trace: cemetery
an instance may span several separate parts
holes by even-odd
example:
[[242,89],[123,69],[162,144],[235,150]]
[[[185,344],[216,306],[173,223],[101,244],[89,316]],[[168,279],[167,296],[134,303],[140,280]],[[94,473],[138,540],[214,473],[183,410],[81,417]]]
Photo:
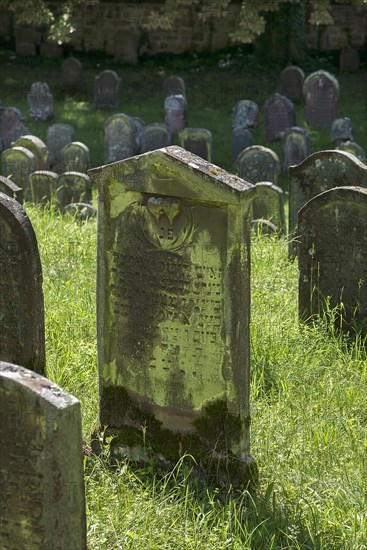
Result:
[[53,44],[32,42],[33,33],[22,35],[14,50],[1,45],[0,136],[0,548],[7,550],[112,548],[359,549],[366,548],[367,356],[367,65],[366,49],[339,48],[330,52],[312,51],[297,59],[268,64],[249,46],[144,58],[133,53],[134,35],[127,36],[119,51],[126,63],[103,51],[83,52]]

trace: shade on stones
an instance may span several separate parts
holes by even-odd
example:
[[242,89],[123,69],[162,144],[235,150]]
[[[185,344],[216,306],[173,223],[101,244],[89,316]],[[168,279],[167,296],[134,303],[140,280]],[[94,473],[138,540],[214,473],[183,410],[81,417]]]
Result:
[[337,115],[339,92],[339,84],[336,78],[330,73],[326,71],[320,70],[311,74],[305,79],[303,89],[303,94],[306,100],[306,114],[307,122],[311,127],[323,129],[330,128]]
[[165,98],[172,95],[179,95],[186,96],[185,85],[184,81],[180,76],[174,75],[166,78],[163,83],[164,95]]
[[0,134],[2,142],[3,148],[4,149],[10,148],[12,143],[20,137],[20,136],[30,134],[29,130],[26,126],[24,117],[18,109],[10,107],[8,108],[0,107]]
[[85,144],[81,142],[76,141],[65,145],[61,151],[61,156],[62,168],[64,172],[73,171],[85,173],[90,166],[90,159],[89,148]]
[[141,153],[147,152],[171,145],[171,135],[168,128],[165,124],[156,123],[152,123],[146,125],[143,130],[141,138]]
[[23,147],[13,147],[15,148],[8,149],[2,152],[1,156],[2,164],[2,172],[5,176],[10,178],[13,182],[23,189],[24,193],[24,198],[29,199],[29,175],[36,169],[36,159],[32,152]]
[[290,166],[298,165],[308,156],[312,153],[312,145],[310,135],[305,129],[297,127],[292,127],[286,131],[283,137],[283,170],[286,172]]
[[85,202],[90,203],[91,199],[91,184],[89,176],[85,174],[73,171],[69,171],[59,175],[57,182],[56,200],[58,205],[62,207],[75,202]]
[[257,192],[252,203],[252,219],[255,220],[264,219],[273,223],[278,233],[286,233],[285,215],[284,206],[284,194],[281,188],[270,182],[259,182],[255,184]]
[[74,129],[72,125],[64,123],[56,123],[49,126],[46,133],[46,141],[49,152],[49,167],[58,173],[62,171],[61,152],[64,146],[73,141],[74,135]]
[[342,118],[338,118],[333,121],[331,129],[331,140],[337,144],[343,141],[347,141],[348,140],[353,141],[353,126],[350,117],[344,117]]
[[95,77],[94,86],[94,102],[93,104],[95,108],[117,108],[121,100],[122,82],[120,78],[115,71],[109,70],[105,70]]
[[185,128],[178,133],[178,141],[180,146],[185,149],[199,156],[205,160],[212,161],[212,135],[210,131],[206,129],[200,128]]
[[296,126],[296,118],[293,103],[288,98],[277,93],[275,93],[270,99],[265,102],[264,107],[265,128],[266,134],[266,139],[270,141],[274,141],[282,139],[286,130],[291,127]]
[[340,143],[339,144],[335,149],[347,152],[353,155],[361,161],[364,162],[366,161],[366,154],[362,147],[356,143],[352,141],[347,140]]
[[104,123],[105,145],[105,163],[110,163],[128,158],[136,154],[138,148],[137,127],[133,120],[130,116],[123,113],[119,113],[110,116]]
[[296,66],[287,66],[281,73],[281,93],[285,96],[292,101],[298,101],[302,98],[302,94],[304,79],[304,73],[302,69]]
[[235,164],[238,156],[245,148],[252,146],[253,142],[253,136],[252,131],[248,129],[243,127],[238,126],[238,127],[233,128],[232,135],[232,158],[233,164]]
[[62,89],[69,91],[74,91],[80,89],[82,86],[82,66],[79,60],[72,57],[69,57],[63,61],[61,68],[61,73]]
[[268,148],[259,145],[255,145],[247,148],[240,153],[236,162],[237,172],[240,177],[252,183],[256,183],[260,181],[269,181],[276,184],[277,177],[280,172],[280,162],[278,157],[275,152]]
[[29,180],[31,200],[35,203],[40,204],[46,204],[49,202],[56,200],[56,193],[58,185],[58,177],[57,173],[50,171],[36,171],[30,174]]

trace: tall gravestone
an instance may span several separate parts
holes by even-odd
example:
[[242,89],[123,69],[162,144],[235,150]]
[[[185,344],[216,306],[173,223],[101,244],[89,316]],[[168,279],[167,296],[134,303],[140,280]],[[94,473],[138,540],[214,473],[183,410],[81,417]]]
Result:
[[115,71],[109,70],[105,70],[95,77],[94,86],[94,108],[117,108],[121,100],[122,81]]
[[253,136],[252,131],[247,128],[241,127],[234,127],[232,133],[232,160],[235,165],[238,155],[245,149],[253,145]]
[[48,160],[48,150],[46,145],[41,139],[36,136],[32,135],[24,135],[17,139],[12,145],[12,147],[23,147],[27,149],[32,152],[35,157],[35,162],[36,170],[41,170],[45,168],[47,164]]
[[164,96],[165,98],[172,95],[181,95],[186,98],[185,84],[184,80],[180,77],[176,75],[172,76],[168,77],[164,80],[163,86],[164,90]]
[[57,173],[50,171],[36,171],[31,174],[29,178],[30,190],[31,201],[38,204],[45,204],[55,199],[58,183],[58,177]]
[[29,219],[22,207],[17,201],[4,194],[0,193],[0,227],[1,231],[0,250],[0,360],[19,363],[36,372],[43,374],[45,370],[45,343],[44,320],[44,307],[42,285],[42,271],[36,237]]
[[90,157],[89,148],[85,144],[81,142],[76,141],[65,145],[61,151],[62,168],[64,172],[70,171],[74,171],[78,172],[85,173],[90,166]]
[[0,192],[3,193],[16,200],[21,204],[23,204],[23,189],[15,184],[12,180],[3,176],[0,176]]
[[27,101],[29,108],[29,117],[33,120],[39,120],[44,121],[48,120],[54,116],[54,112],[53,97],[46,82],[34,82],[31,86],[30,92],[27,95]]
[[210,131],[206,129],[200,128],[185,128],[178,133],[178,142],[181,147],[199,156],[205,160],[212,161],[212,135]]
[[301,319],[310,320],[316,315],[322,315],[324,311],[338,307],[337,318],[339,325],[349,327],[354,321],[367,323],[367,189],[359,187],[342,187],[328,190],[314,197],[303,206],[298,215],[299,249],[299,312]]
[[8,149],[2,152],[1,156],[2,164],[2,171],[3,175],[10,178],[15,183],[24,190],[24,197],[28,199],[29,181],[29,175],[36,169],[36,159],[32,152],[23,147],[13,147],[15,148]]
[[232,127],[233,129],[238,127],[253,130],[255,129],[258,123],[259,114],[259,110],[258,105],[254,102],[250,100],[245,99],[238,102],[233,109],[232,116]]
[[169,129],[170,133],[173,134],[178,132],[186,127],[186,101],[183,95],[179,94],[177,95],[173,95],[166,97],[164,102],[165,114],[165,123]]
[[141,138],[141,153],[143,153],[154,150],[171,145],[171,135],[168,128],[165,124],[156,123],[152,123],[146,125],[143,130]]
[[285,234],[286,232],[284,201],[284,194],[281,188],[270,182],[259,182],[255,184],[257,192],[252,204],[252,219],[264,219],[270,221],[275,225],[277,232]]
[[296,126],[296,119],[294,106],[291,100],[281,94],[275,93],[270,99],[265,102],[264,107],[265,129],[266,135],[266,139],[270,141],[276,141],[282,139],[286,130],[291,127]]
[[238,176],[254,184],[261,181],[269,181],[276,184],[277,177],[280,172],[280,162],[278,157],[275,152],[268,148],[259,145],[255,145],[247,148],[240,153],[237,159],[236,164]]
[[137,130],[136,125],[130,116],[122,113],[110,115],[110,117],[104,122],[105,145],[105,163],[110,163],[125,159],[135,155],[137,152],[138,139],[137,141]]
[[366,163],[366,154],[363,148],[359,145],[353,141],[351,141],[347,140],[342,142],[337,145],[335,149],[347,152],[353,155],[361,161]]
[[336,78],[327,71],[319,70],[309,75],[305,80],[303,88],[303,93],[306,100],[306,114],[307,122],[311,127],[319,129],[325,129],[330,128],[335,118],[337,118],[339,91],[339,84]]
[[297,165],[301,163],[304,159],[312,153],[312,144],[310,134],[305,129],[298,127],[292,127],[285,132],[282,143],[283,149],[283,169],[286,173],[290,166]]
[[302,93],[304,80],[305,76],[303,70],[296,66],[287,66],[281,73],[281,94],[286,97],[292,101],[298,101],[302,99]]
[[6,362],[0,362],[0,476],[1,490],[0,513],[0,536],[1,548],[9,550],[32,549],[65,549],[86,550],[86,527],[80,403],[77,399],[42,376],[20,366]]
[[56,201],[61,208],[71,203],[78,202],[84,202],[88,203],[91,202],[91,184],[89,175],[73,171],[69,171],[59,175],[57,181]]
[[110,445],[141,447],[141,426],[145,426],[145,437],[153,452],[175,462],[185,452],[193,453],[201,467],[211,476],[226,468],[231,478],[247,480],[253,464],[249,447],[249,324],[250,300],[249,269],[250,229],[249,218],[251,201],[255,193],[255,187],[175,145],[88,172],[99,190],[97,304],[97,320],[100,387],[100,423],[115,428],[122,434]]
[[334,120],[331,129],[331,140],[337,144],[348,140],[353,141],[353,126],[350,117],[343,117]]
[[72,142],[74,137],[74,129],[72,125],[65,123],[54,123],[47,128],[46,137],[46,141],[49,152],[49,168],[57,172],[62,172],[62,165],[61,152],[64,146]]
[[82,65],[78,59],[70,57],[63,61],[61,68],[61,77],[62,87],[64,90],[73,92],[82,88]]
[[23,116],[18,109],[12,108],[0,107],[0,135],[2,143],[3,149],[11,148],[11,144],[21,136],[26,135],[31,133],[25,124],[25,120]]

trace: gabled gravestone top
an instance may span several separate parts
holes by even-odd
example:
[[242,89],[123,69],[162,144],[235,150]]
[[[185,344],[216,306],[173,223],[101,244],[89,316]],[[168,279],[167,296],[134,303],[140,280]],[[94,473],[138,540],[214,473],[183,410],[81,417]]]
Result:
[[70,171],[74,171],[78,172],[85,173],[90,166],[90,159],[89,148],[85,144],[81,142],[76,141],[65,145],[61,152],[62,167],[64,172]]
[[23,204],[23,189],[15,184],[13,181],[3,176],[0,176],[0,192],[3,193],[16,200],[21,204]]
[[42,376],[20,366],[0,361],[0,473],[2,497],[0,503],[0,539],[2,549],[65,549],[86,550],[86,529],[80,404],[77,399]]
[[36,169],[36,159],[32,152],[23,147],[13,147],[15,148],[8,149],[2,152],[1,156],[2,164],[2,174],[11,179],[11,180],[24,190],[26,199],[28,198],[29,180],[29,175]]
[[44,312],[42,282],[42,271],[36,238],[30,220],[21,206],[17,201],[0,192],[0,350],[0,360],[21,363],[30,369],[43,374],[45,369],[45,349]]
[[185,128],[178,133],[178,141],[180,146],[190,152],[199,156],[205,160],[211,162],[212,158],[212,135],[210,131],[206,129],[200,128]]
[[138,139],[137,141],[137,128],[131,116],[122,113],[118,113],[110,116],[104,123],[105,143],[105,163],[110,163],[128,158],[135,155],[137,152]]
[[44,169],[47,163],[48,159],[48,150],[46,145],[41,139],[36,136],[32,135],[24,135],[17,139],[12,145],[12,147],[23,147],[27,149],[33,153],[35,157],[36,170],[40,170]]
[[95,77],[94,86],[94,108],[117,108],[121,99],[121,95],[122,81],[115,71],[109,70],[105,70]]
[[293,103],[288,98],[277,93],[275,93],[270,99],[265,102],[264,107],[266,139],[270,141],[274,141],[282,139],[286,130],[291,127],[296,126],[296,118]]
[[259,145],[255,145],[247,148],[241,152],[237,158],[236,164],[239,177],[244,178],[245,180],[255,184],[260,181],[269,181],[275,183],[280,172],[280,162],[278,157],[275,152],[270,149]]
[[305,75],[302,69],[296,66],[289,66],[284,69],[281,73],[281,93],[285,96],[292,101],[298,101],[302,98],[302,94],[304,79]]
[[61,152],[64,146],[73,141],[74,135],[74,128],[70,124],[60,123],[56,123],[51,125],[47,128],[46,140],[49,153],[49,166],[57,172],[63,171],[62,170]]
[[82,87],[82,66],[79,60],[72,57],[66,59],[62,64],[61,71],[62,86],[64,90],[74,91]]
[[350,117],[339,118],[334,120],[331,129],[331,141],[338,143],[349,140],[353,140],[353,126]]
[[166,97],[164,102],[165,114],[165,122],[171,134],[176,133],[185,128],[186,124],[186,101],[183,95],[174,95]]
[[347,140],[347,141],[342,142],[334,149],[347,152],[353,155],[361,161],[364,162],[366,161],[366,154],[362,147],[356,143],[352,141]]
[[271,221],[275,225],[277,232],[285,234],[286,230],[284,204],[284,194],[281,188],[270,182],[259,182],[255,184],[257,192],[252,204],[252,216],[253,220],[258,219],[263,219]]
[[57,173],[50,171],[35,171],[30,175],[29,179],[31,200],[35,203],[40,204],[45,204],[51,201],[56,198],[57,183],[58,177]]
[[24,118],[18,109],[14,108],[8,108],[0,107],[0,134],[3,146],[3,150],[11,147],[12,142],[19,138],[20,136],[30,134],[29,130],[26,126],[24,122]]
[[156,123],[152,123],[146,125],[143,130],[141,138],[141,152],[143,153],[154,150],[162,148],[171,145],[171,135],[168,128],[165,124]]
[[92,179],[99,187],[97,311],[101,424],[120,429],[122,445],[141,445],[141,426],[146,425],[146,437],[154,452],[175,461],[185,452],[192,452],[209,475],[225,466],[231,477],[246,479],[252,461],[249,451],[249,257],[250,237],[249,214],[251,201],[255,192],[255,187],[175,145],[89,171]]
[[305,80],[303,88],[303,94],[306,100],[306,116],[308,124],[312,127],[321,129],[330,128],[337,115],[339,92],[339,84],[336,78],[331,74],[323,70],[319,70],[309,75]]
[[338,326],[350,326],[353,321],[367,323],[367,190],[360,187],[342,187],[328,190],[314,197],[303,206],[298,215],[299,249],[299,314],[302,319],[308,320],[328,310],[338,307],[337,317]]
[[46,82],[34,82],[31,86],[30,92],[27,95],[27,102],[29,106],[29,117],[34,120],[40,120],[44,121],[49,119],[53,117],[54,113],[53,101],[53,97]]
[[248,129],[252,130],[255,129],[258,123],[259,111],[258,105],[254,102],[250,100],[245,99],[238,102],[233,109],[232,118],[232,129],[239,127]]
[[286,131],[283,137],[283,170],[286,172],[290,166],[297,165],[301,163],[304,159],[312,153],[312,145],[310,135],[305,129],[298,127],[292,127]]
[[174,76],[167,77],[164,81],[163,85],[164,91],[164,96],[165,98],[172,95],[179,95],[186,96],[184,80],[180,76],[172,75]]

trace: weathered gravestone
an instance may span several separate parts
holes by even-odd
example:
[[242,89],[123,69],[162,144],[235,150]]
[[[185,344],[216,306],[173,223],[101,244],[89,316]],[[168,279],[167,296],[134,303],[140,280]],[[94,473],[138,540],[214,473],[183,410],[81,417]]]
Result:
[[64,212],[72,215],[78,220],[83,221],[88,219],[97,215],[97,210],[91,204],[80,202],[75,202],[77,203],[72,203],[64,207]]
[[115,71],[109,70],[105,70],[95,77],[94,86],[94,108],[117,108],[120,102],[121,98],[122,81]]
[[85,202],[89,203],[91,200],[91,185],[89,176],[85,174],[73,171],[69,171],[59,175],[57,182],[56,200],[59,206],[63,207],[71,203],[78,202]]
[[280,172],[280,162],[278,157],[275,152],[270,149],[259,145],[255,145],[247,148],[240,153],[237,159],[236,164],[238,176],[254,184],[261,181],[268,181],[275,183]]
[[309,75],[305,80],[303,88],[303,93],[306,100],[306,113],[307,123],[312,127],[322,129],[330,128],[334,120],[337,116],[339,92],[339,84],[336,78],[331,74],[323,70],[319,70]]
[[0,176],[0,192],[3,193],[16,200],[21,204],[23,204],[23,189],[15,184],[14,182],[7,178],[3,176]]
[[34,120],[40,120],[44,121],[48,120],[54,116],[53,96],[50,92],[48,84],[45,82],[34,82],[31,86],[30,92],[27,95],[27,101],[29,108],[29,117]]
[[332,124],[331,131],[331,140],[337,144],[341,142],[349,140],[353,140],[353,126],[350,117],[343,117],[334,120]]
[[23,147],[13,147],[15,148],[8,149],[2,152],[1,156],[2,164],[2,171],[3,175],[10,178],[15,183],[24,190],[24,197],[28,199],[29,181],[29,175],[36,170],[36,159],[32,152]]
[[342,142],[334,149],[347,152],[353,155],[361,161],[364,162],[366,161],[366,154],[362,147],[356,143],[352,141],[347,140],[347,141]]
[[164,102],[165,114],[165,122],[171,134],[177,133],[181,130],[186,127],[186,101],[183,95],[178,94],[178,95],[167,96]]
[[79,60],[72,57],[68,57],[70,58],[65,59],[61,67],[61,80],[63,89],[69,91],[73,91],[81,89],[83,81],[82,78],[82,66]]
[[299,315],[303,320],[307,320],[326,311],[338,307],[337,316],[339,325],[349,326],[354,321],[367,323],[367,189],[359,187],[337,187],[324,192],[314,197],[303,206],[298,215],[299,249]]
[[30,188],[30,193],[32,202],[40,204],[45,204],[55,199],[56,192],[58,185],[58,177],[57,173],[50,171],[36,171],[30,174],[29,180]]
[[137,152],[137,132],[136,125],[130,116],[122,113],[118,113],[110,116],[104,123],[105,142],[105,155],[104,157],[105,163],[110,163],[128,158],[135,155]]
[[56,123],[51,125],[47,128],[46,139],[47,145],[49,152],[49,167],[57,172],[62,172],[62,167],[61,152],[64,146],[73,141],[74,135],[74,128],[70,124],[62,123]]
[[251,227],[257,236],[259,235],[266,236],[274,235],[275,236],[279,232],[279,228],[272,222],[269,220],[262,218],[258,218],[260,219],[255,219],[251,220]]
[[42,376],[20,366],[0,361],[0,480],[2,497],[0,503],[0,543],[3,550],[38,549],[60,549],[86,550],[86,527],[80,401]]
[[183,79],[179,76],[173,75],[174,76],[167,77],[164,81],[163,85],[164,91],[164,96],[165,98],[172,95],[181,95],[186,98],[185,84]]
[[255,129],[258,123],[259,111],[258,105],[254,102],[250,100],[242,100],[237,103],[233,109],[232,116],[232,127],[233,129],[238,127],[253,130]]
[[76,141],[65,145],[61,151],[61,156],[62,168],[64,172],[70,171],[74,171],[78,172],[85,173],[90,166],[90,159],[89,148],[85,144],[81,142]]
[[30,134],[29,130],[25,124],[25,120],[23,116],[18,109],[12,108],[0,107],[0,133],[3,149],[10,148],[13,141],[24,135]]
[[185,452],[193,453],[201,467],[211,476],[226,469],[231,478],[247,480],[252,462],[249,450],[249,328],[250,295],[249,291],[250,205],[255,192],[254,186],[178,147],[173,146],[89,171],[99,190],[97,300],[98,347],[100,382],[100,423],[120,431],[120,436],[111,442],[112,454],[119,446],[141,448],[142,429],[153,452],[175,462]]
[[145,127],[145,123],[144,120],[139,117],[131,117],[131,119],[136,129],[136,149],[137,153],[141,153],[141,145],[142,135]]
[[253,136],[252,131],[248,129],[243,127],[238,126],[238,127],[233,128],[232,135],[232,159],[234,164],[235,164],[238,156],[242,151],[248,147],[252,146],[253,142]]
[[41,139],[36,136],[32,135],[25,135],[18,138],[14,143],[13,141],[12,147],[23,147],[27,149],[32,152],[35,157],[35,162],[36,170],[41,170],[45,168],[48,161],[48,150],[46,145]]
[[266,139],[270,141],[276,141],[282,139],[286,130],[291,127],[296,126],[296,119],[293,102],[287,98],[277,93],[275,93],[270,99],[265,102],[264,107],[265,128],[266,134]]
[[304,79],[305,75],[302,69],[296,66],[289,66],[284,69],[281,73],[281,94],[285,96],[292,101],[298,101],[302,99],[302,94]]
[[347,47],[342,50],[340,54],[340,72],[358,72],[360,67],[360,61],[359,52],[351,47]]
[[178,133],[178,144],[183,148],[192,153],[197,155],[205,160],[212,161],[212,135],[210,131],[206,129],[200,128],[185,128]]
[[286,131],[283,137],[283,169],[286,173],[290,166],[297,165],[303,161],[308,156],[312,153],[312,145],[310,135],[305,129],[298,127],[292,127]]
[[171,135],[168,128],[165,124],[156,123],[152,123],[145,126],[142,133],[141,140],[141,152],[143,153],[154,150],[169,146],[171,143]]
[[44,312],[42,282],[42,271],[36,238],[30,221],[20,204],[15,200],[0,192],[0,339],[0,359],[5,361],[21,363],[30,369],[43,374],[45,369],[45,349]]
[[284,194],[281,188],[270,182],[258,182],[256,185],[257,192],[252,204],[252,216],[253,220],[263,219],[271,221],[275,226],[278,233],[286,233],[284,202]]

